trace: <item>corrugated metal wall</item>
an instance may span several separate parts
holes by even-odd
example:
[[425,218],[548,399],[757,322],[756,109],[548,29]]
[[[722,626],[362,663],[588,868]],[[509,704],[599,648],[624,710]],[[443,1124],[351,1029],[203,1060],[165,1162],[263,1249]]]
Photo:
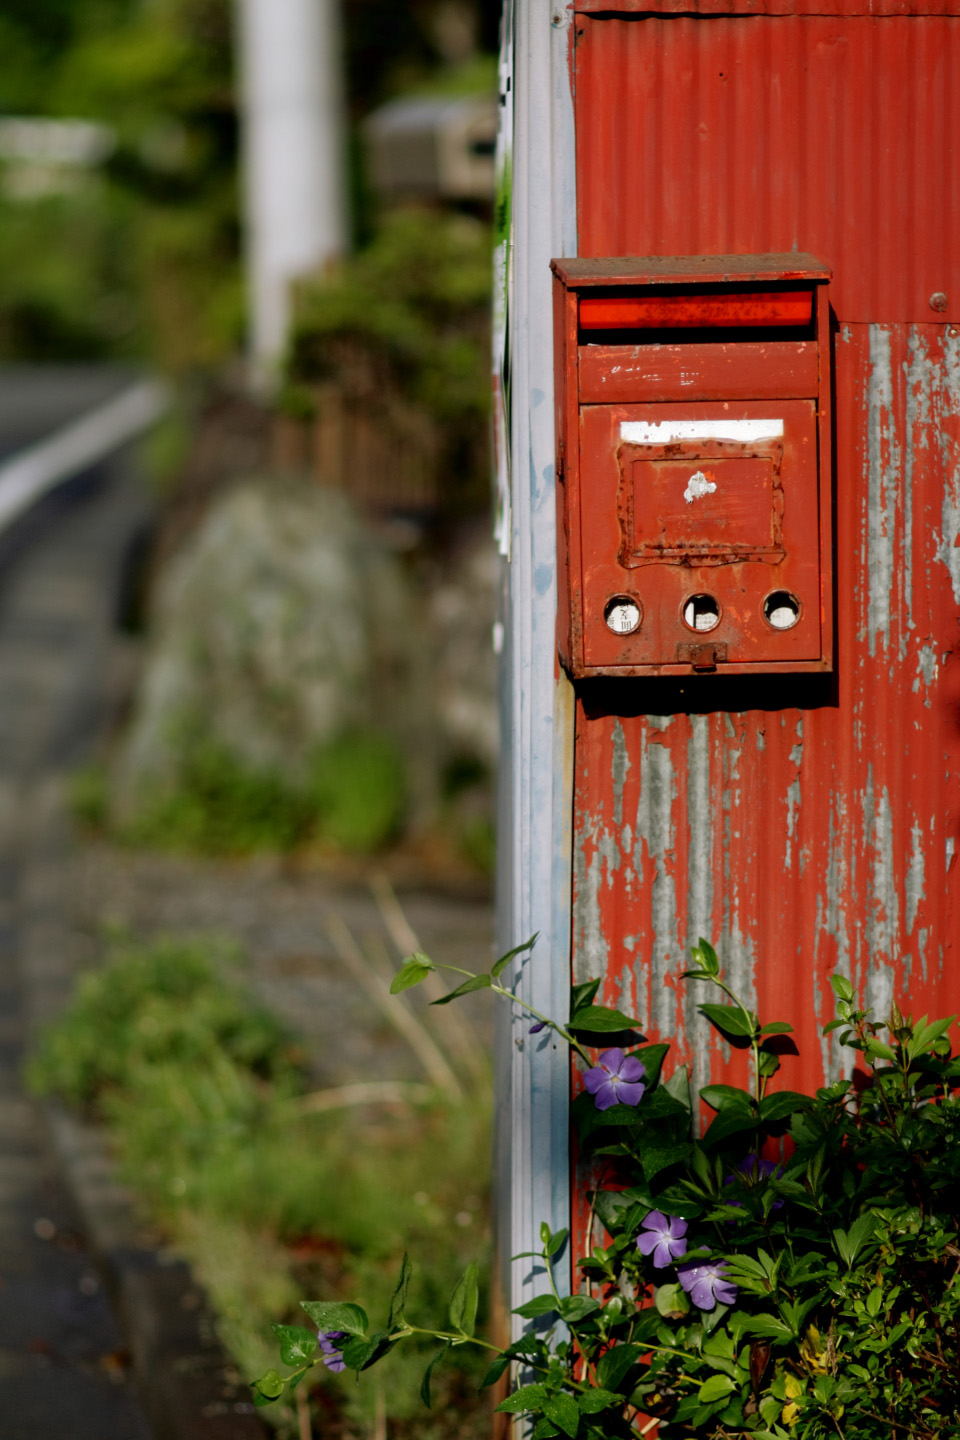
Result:
[[[837,668],[834,681],[695,678],[682,690],[652,679],[584,688],[578,699],[575,753],[574,966],[576,979],[604,972],[607,996],[640,1015],[658,1038],[676,1038],[700,1074],[736,1074],[741,1057],[725,1057],[694,1016],[696,1001],[677,979],[699,934],[713,938],[745,994],[754,995],[764,1017],[794,1022],[802,1058],[786,1061],[780,1084],[820,1083],[831,1061],[819,1028],[831,1013],[827,976],[839,964],[880,1011],[894,994],[913,1012],[960,1010],[958,851],[960,823],[960,328],[960,213],[960,18],[614,16],[602,15],[577,14],[574,65],[580,254],[587,255],[810,251],[835,267]],[[937,291],[948,296],[945,312],[930,306]]]

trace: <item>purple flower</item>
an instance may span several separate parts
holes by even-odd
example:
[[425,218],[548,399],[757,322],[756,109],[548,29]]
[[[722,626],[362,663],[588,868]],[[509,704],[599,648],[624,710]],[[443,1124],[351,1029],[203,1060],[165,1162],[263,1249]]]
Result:
[[530,1026],[528,1033],[532,1035],[539,1033],[546,1028],[548,1022],[544,1021],[540,1021]]
[[721,1260],[699,1260],[678,1267],[677,1272],[681,1287],[689,1294],[694,1304],[701,1310],[714,1310],[716,1302],[727,1305],[734,1303],[738,1293],[737,1287],[724,1278],[727,1270],[726,1264]]
[[638,1104],[645,1091],[645,1085],[641,1082],[646,1073],[643,1064],[633,1056],[626,1056],[621,1048],[613,1048],[604,1052],[600,1057],[598,1065],[585,1072],[584,1083],[587,1091],[594,1095],[597,1108],[602,1111],[618,1103],[634,1106]]
[[333,1373],[340,1373],[345,1370],[346,1366],[341,1352],[339,1343],[347,1338],[347,1332],[333,1331],[328,1332],[318,1331],[318,1337],[319,1349],[321,1349],[324,1366]]
[[684,1237],[688,1229],[687,1222],[681,1218],[668,1216],[659,1211],[655,1210],[648,1213],[642,1222],[643,1232],[637,1237],[636,1244],[641,1253],[647,1256],[652,1254],[654,1268],[663,1268],[686,1253],[687,1243]]
[[[725,1185],[734,1184],[738,1179],[744,1182],[748,1188],[758,1187],[769,1178],[782,1175],[782,1166],[772,1161],[761,1157],[755,1152],[750,1152],[739,1165],[735,1167],[735,1172],[725,1178]],[[782,1209],[785,1203],[783,1197],[776,1197],[771,1206],[771,1213]],[[738,1207],[741,1202],[735,1200],[726,1202]]]

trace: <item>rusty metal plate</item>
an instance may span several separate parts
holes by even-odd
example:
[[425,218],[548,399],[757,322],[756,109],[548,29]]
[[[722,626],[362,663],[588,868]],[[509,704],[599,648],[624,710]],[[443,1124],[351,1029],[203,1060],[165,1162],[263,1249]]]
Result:
[[[667,667],[690,664],[685,647],[707,641],[722,648],[723,663],[750,664],[817,660],[821,653],[821,583],[816,409],[812,400],[786,402],[588,406],[582,410],[580,431],[581,503],[580,507],[584,662],[586,667]],[[641,615],[636,625],[624,630],[617,598],[633,599]],[[780,615],[770,596],[793,596],[795,615]]]

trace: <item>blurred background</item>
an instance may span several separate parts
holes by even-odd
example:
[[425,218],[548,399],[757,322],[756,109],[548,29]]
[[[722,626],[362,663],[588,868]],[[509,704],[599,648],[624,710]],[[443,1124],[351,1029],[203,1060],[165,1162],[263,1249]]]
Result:
[[[489,965],[497,728],[494,644],[498,563],[490,525],[490,307],[499,4],[492,0],[4,0],[0,16],[0,738],[2,769],[47,796],[45,819],[8,840],[24,874],[57,835],[58,975],[28,1040],[30,1093],[69,1105],[73,1124],[106,1131],[145,1246],[174,1246],[206,1289],[229,1360],[221,1401],[243,1407],[246,1381],[275,1361],[270,1322],[297,1318],[297,1298],[351,1298],[384,1309],[405,1247],[422,1274],[423,1320],[440,1323],[459,1267],[488,1245],[489,1013],[387,998],[391,972],[412,948],[475,970]],[[282,1435],[469,1436],[490,1426],[472,1375],[436,1374],[434,1409],[421,1409],[419,1355],[361,1389],[328,1375],[294,1405],[262,1413]]]

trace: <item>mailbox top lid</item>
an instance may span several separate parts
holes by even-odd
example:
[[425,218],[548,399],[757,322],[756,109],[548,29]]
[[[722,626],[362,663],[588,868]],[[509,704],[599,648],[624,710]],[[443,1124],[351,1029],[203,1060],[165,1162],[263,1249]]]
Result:
[[808,253],[788,252],[753,255],[712,255],[649,257],[560,258],[551,260],[551,268],[562,282],[570,289],[615,285],[644,285],[737,284],[779,281],[795,281],[826,282],[832,277],[832,268]]

